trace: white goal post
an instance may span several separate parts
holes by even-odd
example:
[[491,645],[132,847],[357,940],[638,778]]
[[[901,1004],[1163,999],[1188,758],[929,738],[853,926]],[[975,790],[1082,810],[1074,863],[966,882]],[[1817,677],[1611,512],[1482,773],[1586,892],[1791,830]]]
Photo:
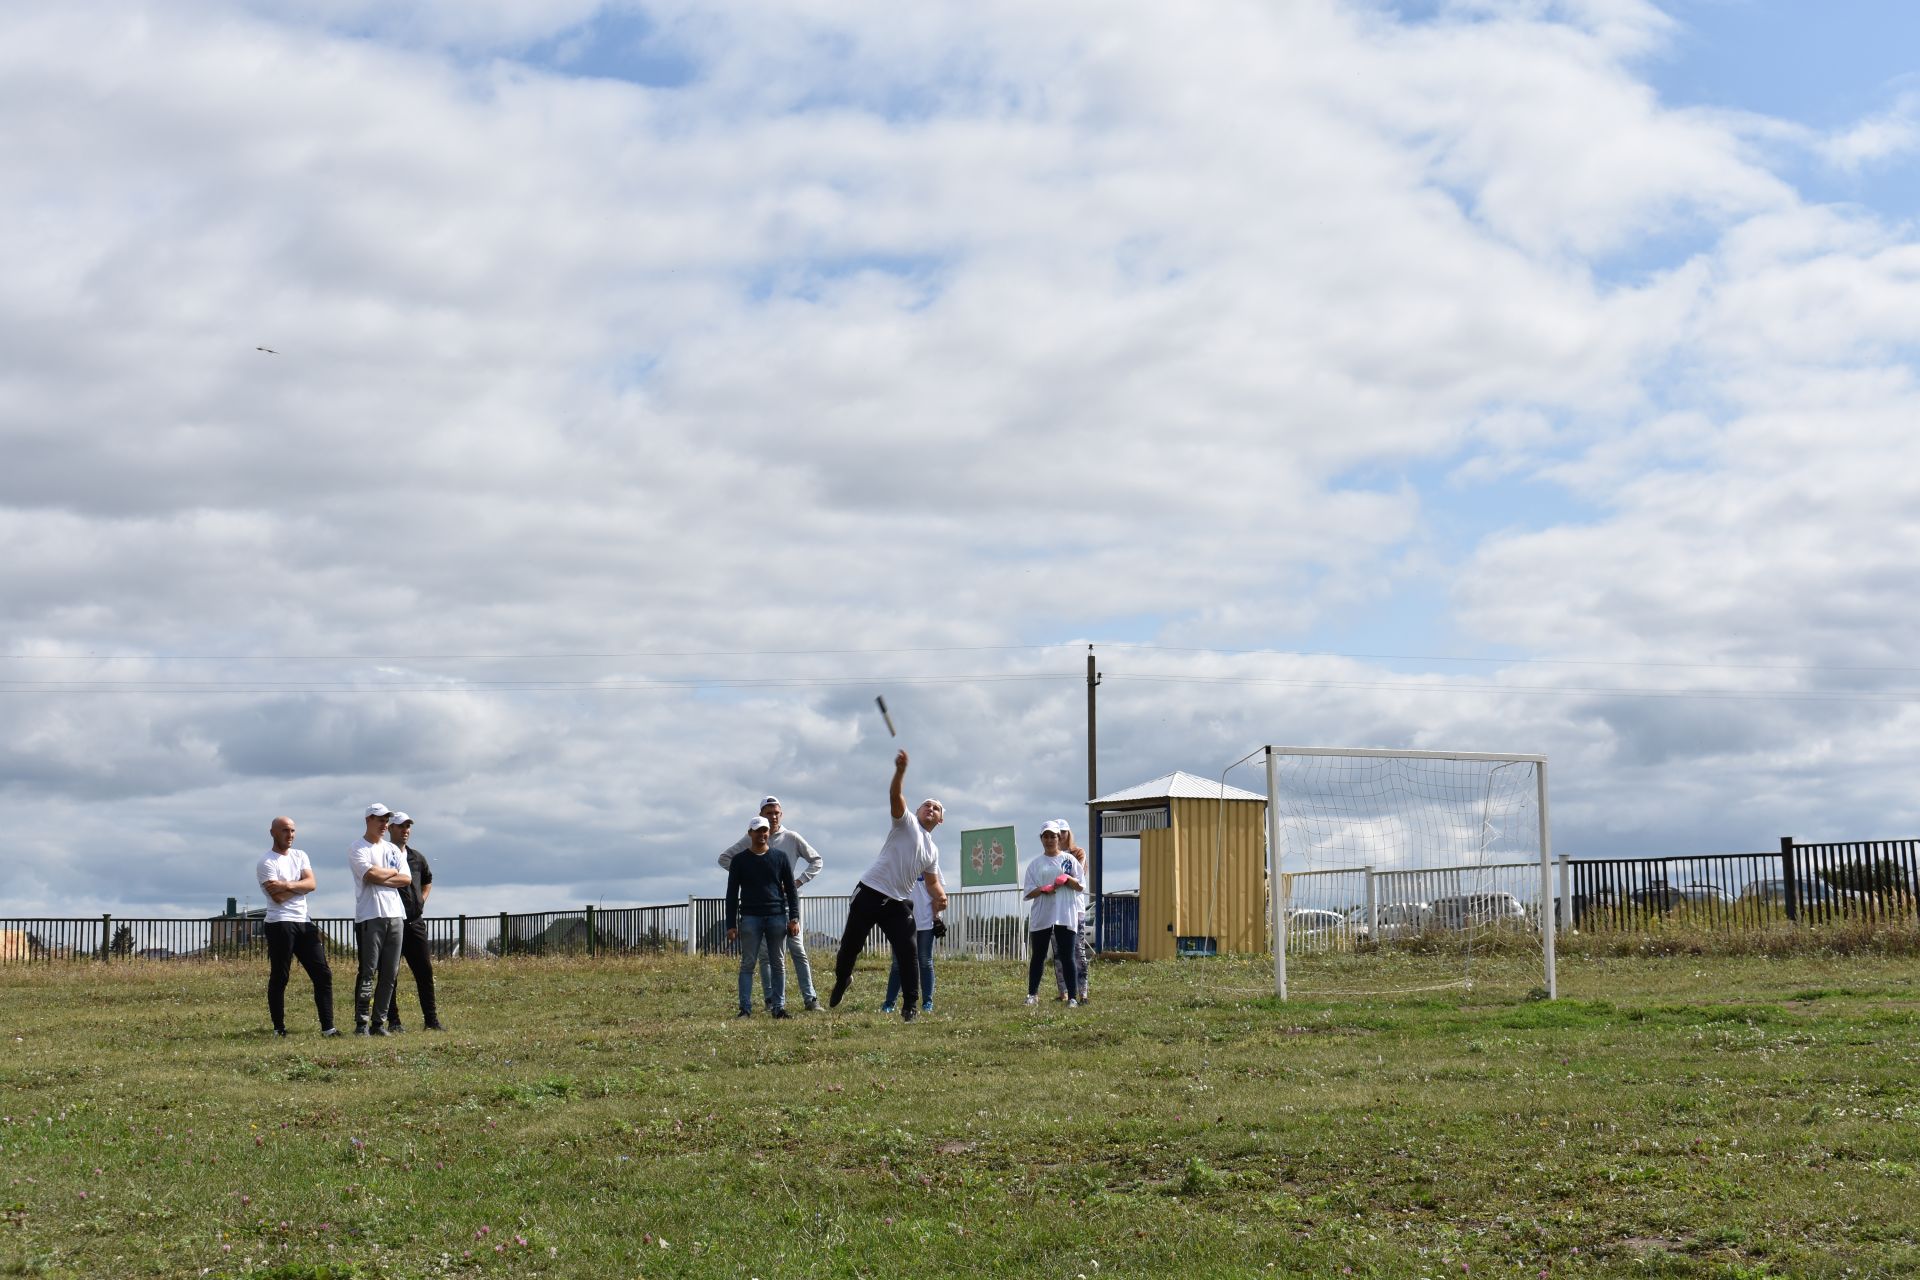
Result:
[[1544,755],[1350,748],[1321,748],[1268,745],[1264,748],[1268,802],[1266,810],[1270,923],[1274,959],[1276,995],[1283,1001],[1288,998],[1287,935],[1290,915],[1286,891],[1288,868],[1283,865],[1281,760],[1302,757],[1327,757],[1382,760],[1471,762],[1490,766],[1529,765],[1533,767],[1538,820],[1539,904],[1535,913],[1541,937],[1546,998],[1557,999],[1555,952],[1556,916],[1548,802],[1547,759]]

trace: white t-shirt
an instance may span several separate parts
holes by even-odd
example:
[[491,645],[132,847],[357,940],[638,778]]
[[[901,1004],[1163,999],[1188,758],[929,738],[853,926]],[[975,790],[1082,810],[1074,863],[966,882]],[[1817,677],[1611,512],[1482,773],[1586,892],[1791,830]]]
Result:
[[938,851],[930,832],[924,829],[913,812],[909,811],[894,821],[876,860],[860,878],[859,882],[897,901],[909,900],[913,886],[925,872],[938,870]]
[[914,881],[910,889],[909,900],[913,908],[916,930],[924,931],[933,929],[934,917],[930,893],[927,888],[924,875]]
[[404,853],[389,841],[368,842],[364,839],[353,846],[349,856],[349,872],[356,889],[356,922],[382,918],[405,918],[405,908],[397,888],[389,885],[370,884],[363,878],[366,872],[375,867],[405,871],[407,867]]
[[[289,849],[284,854],[268,853],[256,867],[256,880],[265,896],[264,886],[269,880],[291,883],[301,880],[312,870],[308,855],[297,849]],[[269,895],[265,918],[266,922],[305,922],[309,920],[308,895],[300,894],[277,904]]]
[[[1053,893],[1040,895],[1030,901],[1030,931],[1041,931],[1057,926],[1075,927],[1076,895],[1063,887]],[[1043,853],[1030,861],[1023,874],[1022,893],[1053,884],[1059,874],[1068,874],[1078,880],[1078,862],[1068,853],[1049,855]]]

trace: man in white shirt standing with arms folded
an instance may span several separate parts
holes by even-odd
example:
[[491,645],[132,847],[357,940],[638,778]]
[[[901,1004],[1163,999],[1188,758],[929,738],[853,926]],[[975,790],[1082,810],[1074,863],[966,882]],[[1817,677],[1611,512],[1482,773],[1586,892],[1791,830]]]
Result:
[[307,897],[317,886],[308,855],[291,846],[297,830],[292,819],[281,815],[269,824],[273,850],[258,863],[255,876],[268,900],[264,929],[271,966],[267,994],[271,1019],[277,1036],[287,1036],[283,1003],[293,960],[297,957],[312,982],[315,1004],[324,1037],[338,1035],[334,1020],[332,975],[318,927],[310,921]]
[[836,978],[828,1004],[838,1007],[851,981],[858,955],[876,924],[886,935],[901,973],[904,999],[901,1014],[903,1021],[912,1022],[919,1013],[919,983],[914,919],[909,900],[914,881],[924,874],[932,909],[936,913],[945,909],[948,900],[938,871],[938,850],[931,833],[944,819],[944,808],[938,800],[925,799],[911,815],[904,803],[903,785],[909,754],[904,750],[897,752],[889,794],[892,826],[876,861],[861,877],[852,900],[836,961]]
[[[786,853],[793,868],[796,892],[821,873],[824,865],[822,856],[798,833],[781,825],[783,810],[778,797],[768,796],[763,800],[759,813],[770,824],[770,849]],[[807,1011],[818,1011],[819,1003],[802,932],[790,932],[786,936],[787,952],[792,959]],[[734,857],[750,849],[750,837],[742,837],[719,855],[718,864],[724,870],[729,870]],[[763,955],[762,966],[766,981],[770,985],[774,953],[770,950]]]
[[384,1013],[392,1000],[402,948],[405,910],[398,888],[411,885],[411,876],[400,850],[385,838],[391,812],[378,802],[365,810],[365,835],[349,853],[350,874],[356,888],[355,936],[358,949],[358,969],[355,997],[355,1035],[387,1036],[383,1019],[369,1020],[373,1011]]

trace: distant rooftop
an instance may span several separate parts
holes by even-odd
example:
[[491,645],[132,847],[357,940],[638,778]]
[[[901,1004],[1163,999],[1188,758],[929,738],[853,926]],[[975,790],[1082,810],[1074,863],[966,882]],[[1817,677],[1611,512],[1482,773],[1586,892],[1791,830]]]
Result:
[[1089,803],[1101,805],[1174,798],[1216,800],[1247,800],[1265,802],[1266,796],[1229,785],[1224,787],[1219,782],[1182,771],[1176,771],[1147,782],[1101,796]]

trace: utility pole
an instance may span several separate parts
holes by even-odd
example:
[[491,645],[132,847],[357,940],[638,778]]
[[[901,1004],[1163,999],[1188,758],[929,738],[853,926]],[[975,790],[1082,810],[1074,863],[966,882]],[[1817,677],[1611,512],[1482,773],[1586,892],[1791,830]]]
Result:
[[1099,814],[1092,808],[1092,802],[1097,796],[1097,736],[1096,691],[1100,681],[1093,645],[1089,644],[1087,659],[1087,789],[1091,866],[1090,870],[1094,924],[1094,952],[1100,952],[1104,947],[1103,908],[1103,853]]

